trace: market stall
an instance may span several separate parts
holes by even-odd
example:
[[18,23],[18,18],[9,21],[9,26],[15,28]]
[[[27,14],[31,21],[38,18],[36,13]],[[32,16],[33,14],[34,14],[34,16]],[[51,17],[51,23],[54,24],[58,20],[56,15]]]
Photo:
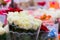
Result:
[[[58,31],[59,23],[60,19],[59,21],[60,15],[59,3],[57,1],[51,2],[53,1],[47,1],[49,4],[46,3],[46,1],[41,1],[43,2],[39,1],[41,2],[37,1],[38,5],[35,5],[34,4],[36,4],[36,2],[34,3],[33,1],[33,4],[32,2],[33,6],[30,6],[28,3],[26,6],[26,3],[30,2],[26,0],[26,2],[21,1],[22,3],[23,4],[25,4],[21,6],[21,5],[22,4],[17,2],[15,3],[12,1],[7,9],[8,10],[0,10],[1,17],[0,21],[2,21],[4,22],[0,24],[3,24],[1,25],[2,29],[1,27],[2,32],[0,32],[1,33],[2,33],[0,37],[2,39],[0,40],[4,39],[2,40],[6,39],[9,40],[7,39],[12,40],[49,40],[53,39],[54,40],[58,40]],[[10,34],[8,35],[7,36],[3,34]],[[8,36],[8,38],[6,37]]]

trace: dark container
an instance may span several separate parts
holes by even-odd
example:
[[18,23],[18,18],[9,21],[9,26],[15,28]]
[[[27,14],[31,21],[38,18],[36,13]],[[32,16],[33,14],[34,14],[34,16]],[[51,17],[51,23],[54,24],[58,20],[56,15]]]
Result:
[[40,28],[36,29],[38,30],[28,29],[30,30],[21,29],[17,26],[13,24],[9,24],[10,33],[10,37],[12,38],[9,39],[14,40],[38,40],[39,35],[40,31]]

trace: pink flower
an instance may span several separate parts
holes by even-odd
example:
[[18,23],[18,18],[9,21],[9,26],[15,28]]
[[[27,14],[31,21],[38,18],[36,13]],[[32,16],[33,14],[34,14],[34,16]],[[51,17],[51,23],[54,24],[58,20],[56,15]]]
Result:
[[11,1],[12,0],[3,0],[7,3]]

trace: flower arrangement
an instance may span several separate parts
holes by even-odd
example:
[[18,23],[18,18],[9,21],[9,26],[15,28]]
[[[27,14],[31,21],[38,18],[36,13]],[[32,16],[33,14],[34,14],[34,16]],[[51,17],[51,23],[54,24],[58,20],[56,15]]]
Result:
[[18,27],[20,28],[28,30],[31,29],[37,30],[39,26],[40,27],[42,23],[42,21],[38,19],[37,19],[30,15],[29,15],[27,11],[23,11],[19,12],[9,12],[7,16],[8,22],[12,24],[13,23],[16,25],[20,26]]
[[1,21],[0,23],[0,40],[6,40],[7,39],[7,35],[9,32],[9,30],[8,25],[7,25],[3,27],[3,23]]
[[[9,29],[10,29],[10,31],[12,31],[12,33],[13,35],[10,34],[12,37],[14,39],[13,37],[16,37],[19,36],[20,39],[19,40],[35,40],[38,33],[37,33],[38,28],[41,27],[42,21],[39,19],[34,18],[32,15],[28,14],[28,11],[21,11],[21,12],[10,12],[7,14],[7,19],[9,24]],[[15,36],[15,32],[19,34],[16,34],[17,36]],[[18,40],[17,38],[16,40]],[[31,36],[33,36],[31,37]],[[13,33],[14,32],[14,33]],[[13,36],[14,35],[14,36]],[[21,38],[22,37],[22,38]]]

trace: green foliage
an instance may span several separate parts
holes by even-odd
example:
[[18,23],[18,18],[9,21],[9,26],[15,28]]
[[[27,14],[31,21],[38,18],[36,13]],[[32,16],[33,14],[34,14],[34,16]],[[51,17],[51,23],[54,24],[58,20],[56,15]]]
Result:
[[6,40],[6,36],[7,38],[6,33],[2,35],[0,35],[0,40]]

